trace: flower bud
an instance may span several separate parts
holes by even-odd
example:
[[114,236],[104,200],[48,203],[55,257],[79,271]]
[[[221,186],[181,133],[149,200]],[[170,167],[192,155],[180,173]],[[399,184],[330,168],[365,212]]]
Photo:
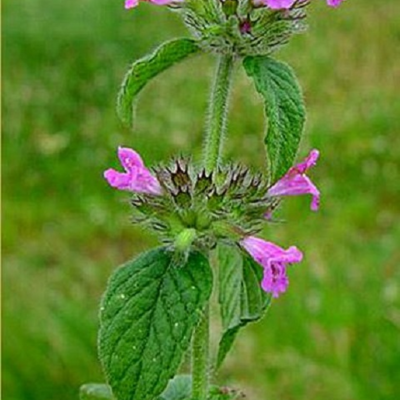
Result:
[[188,250],[192,244],[196,237],[196,230],[191,228],[190,229],[186,229],[181,232],[177,237],[174,243],[174,247],[177,251],[184,252]]

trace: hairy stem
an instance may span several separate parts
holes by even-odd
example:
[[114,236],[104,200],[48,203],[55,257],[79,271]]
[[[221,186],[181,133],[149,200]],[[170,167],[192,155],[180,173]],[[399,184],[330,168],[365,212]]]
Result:
[[194,333],[192,345],[192,400],[206,400],[208,391],[209,367],[209,359],[208,355],[209,351],[209,306],[207,305],[201,320]]
[[[218,60],[218,63],[209,104],[204,153],[205,170],[210,173],[218,166],[222,149],[223,138],[226,125],[229,91],[232,78],[233,64],[233,57],[228,55],[221,55]],[[201,320],[194,333],[192,344],[192,400],[206,400],[208,392],[209,370],[209,306],[207,305]]]
[[206,171],[209,173],[213,171],[219,164],[226,125],[229,92],[231,84],[233,67],[233,57],[230,55],[221,55],[219,58],[215,77],[210,98],[206,131],[204,154],[204,160]]

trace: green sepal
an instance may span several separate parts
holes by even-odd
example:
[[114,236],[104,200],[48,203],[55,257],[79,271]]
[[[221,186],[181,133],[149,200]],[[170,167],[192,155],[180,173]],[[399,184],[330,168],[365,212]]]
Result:
[[231,347],[240,329],[249,323],[261,319],[271,302],[271,296],[263,291],[260,285],[262,278],[262,267],[255,262],[250,256],[241,251],[238,246],[219,243],[217,247],[219,271],[219,301],[221,309],[223,332],[219,345],[216,368],[220,367]]
[[273,183],[284,175],[294,162],[300,142],[305,122],[305,106],[301,90],[296,77],[292,69],[286,64],[266,56],[256,56],[254,57],[246,57],[243,62],[244,67],[248,76],[253,78],[256,89],[260,93],[264,100],[265,106],[265,112],[268,119],[268,127],[265,138],[270,168],[270,178]]
[[153,400],[163,392],[168,382],[176,373],[184,354],[188,348],[193,331],[199,321],[212,290],[212,273],[207,259],[199,251],[193,251],[178,265],[174,252],[164,246],[142,254],[115,271],[111,277],[101,305],[99,338],[98,343],[100,359],[108,382],[118,400]]
[[134,62],[131,66],[124,79],[119,92],[117,100],[117,113],[123,123],[129,126],[132,126],[133,116],[133,105],[139,93],[146,84],[153,78],[173,65],[199,50],[199,47],[193,39],[185,38],[179,38],[164,43],[156,49],[153,53],[142,58]]

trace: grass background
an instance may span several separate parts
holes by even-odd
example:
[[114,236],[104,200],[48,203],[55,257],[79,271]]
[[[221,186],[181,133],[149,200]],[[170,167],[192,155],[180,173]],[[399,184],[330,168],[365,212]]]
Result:
[[[179,152],[200,157],[204,115],[214,61],[212,56],[195,57],[160,76],[143,93],[134,133],[121,127],[114,110],[116,91],[129,62],[149,51],[164,39],[187,34],[178,17],[164,9],[144,4],[133,12],[124,12],[121,0],[73,0],[67,2],[46,0],[3,0],[3,265],[3,396],[9,400],[75,399],[80,383],[102,380],[96,354],[97,306],[108,276],[115,266],[157,242],[130,224],[126,194],[110,190],[101,177],[103,169],[117,165],[115,150],[119,143],[139,149],[149,165]],[[288,222],[271,228],[267,237],[284,246],[296,244],[306,253],[305,261],[291,270],[291,289],[275,303],[266,319],[244,331],[217,379],[243,388],[252,400],[326,399],[331,400],[394,400],[400,398],[400,94],[400,23],[400,3],[396,0],[348,0],[337,10],[328,9],[321,0],[312,5],[309,33],[295,38],[277,57],[291,62],[303,84],[309,115],[301,156],[312,147],[320,148],[321,160],[312,175],[323,194],[320,213],[309,213],[309,198],[286,200],[280,214]],[[257,168],[264,168],[262,103],[248,78],[238,69],[232,98],[231,119],[225,154]]]

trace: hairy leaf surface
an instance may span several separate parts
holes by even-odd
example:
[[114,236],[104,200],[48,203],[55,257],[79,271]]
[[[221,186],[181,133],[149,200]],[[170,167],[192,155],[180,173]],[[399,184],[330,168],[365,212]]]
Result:
[[268,119],[268,127],[265,138],[270,167],[270,176],[273,183],[284,175],[292,165],[296,156],[304,126],[305,120],[305,108],[302,93],[296,77],[292,69],[286,64],[266,56],[256,56],[254,57],[246,57],[243,62],[244,67],[248,76],[253,78],[256,88],[263,98],[265,103],[265,112]]
[[142,88],[153,78],[176,63],[180,61],[199,50],[199,48],[194,40],[186,38],[182,38],[166,42],[156,49],[153,53],[134,62],[127,73],[124,79],[119,92],[117,102],[117,111],[120,118],[126,125],[131,126],[133,119],[133,104]]
[[199,252],[191,252],[183,265],[176,265],[174,253],[166,248],[158,248],[143,254],[115,271],[111,277],[103,299],[100,313],[99,354],[108,382],[118,400],[152,400],[161,394],[170,379],[175,375],[183,356],[189,345],[193,330],[198,322],[211,293],[212,283],[212,273],[207,259]]
[[223,335],[220,341],[217,362],[217,368],[221,365],[232,345],[239,330],[250,322],[259,320],[264,314],[272,298],[261,289],[260,284],[262,277],[262,268],[251,257],[244,253],[237,247],[219,243],[218,248],[219,274],[219,301],[221,309],[222,322],[223,326]]

